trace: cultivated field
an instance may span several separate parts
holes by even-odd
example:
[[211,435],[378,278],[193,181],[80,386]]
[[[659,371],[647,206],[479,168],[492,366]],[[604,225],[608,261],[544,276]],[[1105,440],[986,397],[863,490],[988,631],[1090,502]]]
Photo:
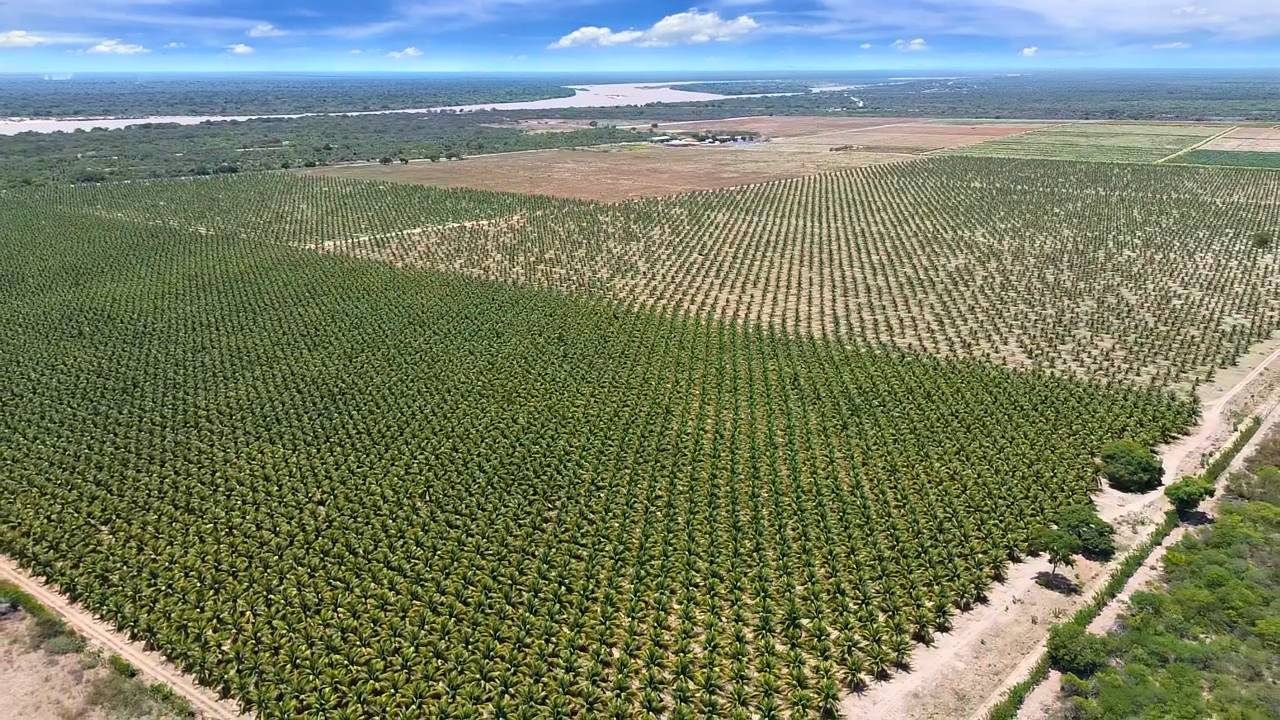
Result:
[[[913,122],[907,118],[888,118],[882,117],[864,118],[821,116],[753,116],[720,120],[707,120],[660,123],[657,132],[726,131],[743,131],[754,132],[766,138],[779,138],[798,137],[820,133],[855,130],[895,123]],[[631,127],[642,128],[649,127],[649,123],[642,123]]]
[[970,124],[923,122],[905,122],[877,125],[855,130],[836,130],[795,136],[775,141],[776,145],[784,147],[794,145],[832,147],[850,147],[865,151],[916,153],[967,146],[1020,134],[1041,127],[1037,124],[1015,123],[992,123]]
[[[939,355],[979,357],[1019,367],[1038,367],[1085,377],[1185,386],[1209,375],[1280,326],[1280,266],[1274,253],[1253,250],[1247,238],[1254,231],[1280,226],[1280,177],[1230,171],[954,158],[935,158],[723,191],[612,206],[496,196],[490,213],[465,227],[433,225],[409,209],[434,195],[424,190],[396,189],[403,199],[384,198],[387,188],[366,186],[371,199],[333,200],[367,208],[403,204],[400,220],[332,208],[366,225],[340,233],[323,217],[298,234],[324,250],[508,282],[606,294],[624,301],[873,345],[890,345]],[[305,192],[286,181],[283,188],[254,190],[269,195]],[[230,214],[215,207],[208,217]]]
[[1246,127],[1236,128],[1194,150],[1177,156],[1172,162],[1188,164],[1265,168],[1280,168],[1280,126],[1267,128],[1257,127]]
[[950,152],[984,157],[1152,163],[1189,148],[1226,130],[1229,126],[1206,124],[1135,124],[1113,123],[1069,123],[1044,128],[1003,139],[963,147]]
[[1236,128],[1202,146],[1203,150],[1224,151],[1275,152],[1280,154],[1280,126],[1263,128],[1259,127],[1246,127]]
[[684,147],[629,145],[544,151],[476,157],[458,161],[382,165],[374,164],[325,167],[307,173],[331,177],[370,179],[444,187],[456,187],[535,194],[610,202],[729,187],[901,160],[901,156],[875,152],[827,152],[827,147],[806,147],[783,152],[772,143],[736,146]]
[[1194,150],[1177,157],[1170,162],[1181,164],[1280,169],[1280,152],[1259,152],[1236,150]]
[[1048,515],[1097,492],[1097,449],[1122,436],[1149,445],[1172,439],[1194,420],[1196,402],[1166,386],[1200,377],[1280,327],[1277,254],[1253,248],[1249,234],[1280,223],[1280,176],[1235,170],[934,157],[724,190],[614,204],[283,173],[9,192],[0,208],[0,347],[1,549],[193,675],[265,717],[817,716],[866,683],[909,665],[911,649],[986,596]]
[[[768,142],[729,146],[676,148],[629,145],[478,157],[463,162],[394,164],[367,164],[327,167],[307,172],[319,175],[545,195],[610,202],[725,188],[903,160],[911,155],[980,143],[1023,133],[1043,125],[1034,123],[902,121],[882,118],[756,117],[718,121],[701,121],[661,125],[659,131],[755,132]],[[559,127],[558,121],[532,120],[530,128]]]

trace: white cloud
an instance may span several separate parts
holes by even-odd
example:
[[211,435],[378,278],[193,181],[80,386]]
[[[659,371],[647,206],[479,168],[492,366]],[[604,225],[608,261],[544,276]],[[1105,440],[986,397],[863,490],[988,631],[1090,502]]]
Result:
[[868,50],[874,47],[872,43],[865,42],[860,44],[860,49],[864,50]]
[[249,55],[254,52],[254,48],[248,45],[241,43],[236,43],[226,47],[227,51],[236,55]]
[[186,47],[185,43],[179,42],[170,42],[163,45],[163,49],[181,49]]
[[892,47],[901,52],[919,52],[929,49],[925,38],[918,37],[910,40],[897,39],[892,43]]
[[1064,37],[1096,43],[1104,37],[1126,42],[1137,36],[1157,43],[1161,38],[1193,33],[1205,33],[1221,37],[1260,38],[1280,35],[1280,3],[1275,0],[1084,0],[952,0],[945,2],[886,0],[817,0],[820,7],[810,14],[812,26],[826,28],[826,35],[851,35],[892,32],[930,37],[938,34],[995,37]]
[[1192,48],[1190,43],[1179,41],[1160,43],[1152,45],[1152,49],[1161,50],[1182,50]]
[[703,12],[692,10],[667,16],[645,30],[630,29],[616,32],[607,27],[585,26],[566,34],[548,47],[556,49],[584,46],[599,46],[634,45],[642,47],[655,47],[682,44],[701,44],[711,42],[723,42],[741,39],[759,28],[759,24],[752,18],[746,15],[727,20],[722,18],[715,12]]
[[247,37],[257,38],[278,37],[285,35],[286,32],[269,23],[262,22],[255,25],[246,32]]
[[348,51],[348,54],[354,55],[358,55],[363,54],[364,51],[361,49],[353,49]]
[[625,44],[634,42],[644,35],[641,31],[629,31],[615,32],[608,27],[583,26],[563,36],[548,47],[552,49],[560,49],[579,46],[607,46]]
[[147,48],[141,45],[126,43],[121,42],[119,39],[106,39],[88,48],[87,52],[91,54],[107,54],[130,55],[146,53],[151,52]]
[[1038,46],[1029,46],[1023,48],[1020,52],[1021,57],[1030,58],[1037,56],[1039,50]]
[[413,46],[409,46],[402,50],[389,52],[386,56],[396,59],[414,58],[422,56],[423,52],[419,49]]
[[24,30],[13,30],[0,33],[0,48],[23,48],[36,46],[51,43],[50,39],[44,36],[31,33]]

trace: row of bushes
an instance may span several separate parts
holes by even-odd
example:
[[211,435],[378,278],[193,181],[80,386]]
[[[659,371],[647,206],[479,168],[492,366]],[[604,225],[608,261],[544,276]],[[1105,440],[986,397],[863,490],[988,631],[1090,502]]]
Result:
[[[987,715],[988,720],[1013,720],[1017,715],[1027,695],[1046,678],[1051,668],[1070,673],[1097,661],[1100,653],[1105,663],[1105,639],[1089,635],[1086,628],[1119,593],[1152,552],[1180,522],[1180,511],[1176,508],[1169,511],[1148,539],[1124,557],[1104,586],[1097,591],[1089,603],[1077,611],[1070,619],[1051,628],[1047,648],[1027,678],[1010,688],[1005,697]],[[1261,418],[1253,417],[1230,445],[1211,462],[1200,478],[1212,487],[1245,445],[1250,441],[1261,425]]]

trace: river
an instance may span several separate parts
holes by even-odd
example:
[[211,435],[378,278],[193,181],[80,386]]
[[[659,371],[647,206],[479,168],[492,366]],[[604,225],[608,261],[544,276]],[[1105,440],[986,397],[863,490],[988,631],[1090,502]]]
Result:
[[365,115],[399,113],[464,112],[484,110],[528,110],[641,105],[657,102],[693,102],[725,99],[731,97],[752,97],[748,95],[727,96],[713,93],[687,91],[666,86],[694,83],[703,81],[680,81],[661,85],[621,83],[567,86],[575,91],[574,96],[528,101],[341,113],[319,113],[223,116],[204,115],[158,116],[125,118],[113,117],[91,118],[0,118],[0,135],[13,135],[25,132],[48,133],[96,129],[116,129],[148,123],[162,123],[192,125],[209,122],[241,121],[260,118],[292,118],[323,115]]

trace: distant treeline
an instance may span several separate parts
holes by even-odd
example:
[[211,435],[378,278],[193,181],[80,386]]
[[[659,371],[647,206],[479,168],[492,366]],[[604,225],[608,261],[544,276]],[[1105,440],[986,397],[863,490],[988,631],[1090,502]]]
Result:
[[141,125],[123,129],[44,134],[30,133],[0,138],[0,187],[40,184],[96,182],[268,170],[358,161],[456,157],[509,151],[591,145],[641,139],[648,134],[605,127],[558,133],[527,133],[517,127],[491,127],[509,118],[491,113],[441,114],[434,113],[351,116],[319,116],[289,119],[273,118],[183,126],[168,124]]
[[573,90],[540,78],[327,76],[311,75],[221,75],[146,76],[113,76],[46,80],[33,76],[0,78],[0,105],[4,116],[33,117],[143,117],[157,115],[234,115],[410,109],[495,102],[508,102],[572,96]]
[[[1280,121],[1280,83],[1266,73],[1242,71],[1133,72],[1073,73],[1062,72],[950,78],[888,80],[856,89],[762,97],[736,97],[696,103],[654,104],[643,109],[643,117],[658,120],[690,120],[762,114],[793,115],[815,114],[959,118],[1169,120],[1206,120],[1223,119],[1266,122]],[[558,117],[629,118],[637,116],[636,108],[582,108],[557,111]],[[717,83],[679,87],[727,94],[729,87],[781,93],[780,84]]]

